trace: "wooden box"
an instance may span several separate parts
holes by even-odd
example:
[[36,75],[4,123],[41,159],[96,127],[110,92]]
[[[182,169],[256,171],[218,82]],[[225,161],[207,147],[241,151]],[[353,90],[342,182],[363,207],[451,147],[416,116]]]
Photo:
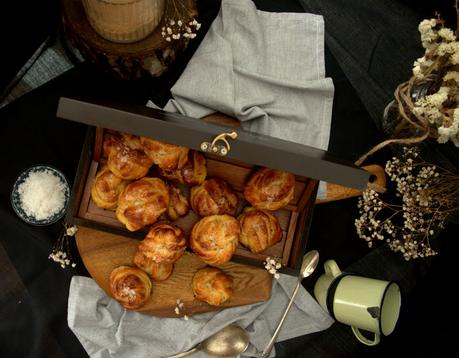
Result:
[[[99,167],[103,163],[102,150],[104,130],[109,129],[149,137],[201,151],[212,146],[213,139],[224,133],[236,132],[238,137],[233,140],[225,137],[231,147],[225,146],[223,141],[215,142],[218,154],[203,152],[207,162],[207,177],[219,177],[230,183],[240,198],[239,212],[248,204],[244,199],[242,193],[244,185],[253,170],[261,166],[288,171],[296,175],[296,183],[294,197],[288,206],[275,212],[283,231],[283,239],[274,246],[259,254],[254,254],[240,245],[232,260],[241,263],[261,267],[267,256],[275,257],[281,260],[283,266],[280,272],[295,275],[299,272],[302,257],[306,248],[309,227],[312,216],[319,179],[355,188],[364,188],[368,181],[369,173],[329,156],[327,152],[313,148],[204,121],[141,106],[128,106],[111,103],[95,103],[61,97],[56,116],[90,125],[86,137],[72,191],[70,207],[67,216],[67,222],[142,240],[148,229],[130,232],[116,219],[114,211],[101,209],[92,202],[90,192],[91,186]],[[187,216],[173,222],[179,226],[188,234],[199,217],[191,210]]]

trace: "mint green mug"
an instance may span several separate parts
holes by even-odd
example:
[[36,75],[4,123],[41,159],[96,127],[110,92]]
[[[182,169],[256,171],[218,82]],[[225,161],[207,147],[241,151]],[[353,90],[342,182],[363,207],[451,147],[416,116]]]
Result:
[[[400,311],[401,301],[400,289],[397,283],[373,279],[351,274],[342,273],[337,264],[334,260],[329,260],[324,263],[325,272],[317,281],[314,288],[314,294],[320,305],[338,321],[350,326],[357,339],[362,343],[369,346],[373,346],[379,343],[381,336],[386,336],[392,333],[396,325]],[[371,339],[367,338],[362,334],[361,330],[373,332],[375,338]]]

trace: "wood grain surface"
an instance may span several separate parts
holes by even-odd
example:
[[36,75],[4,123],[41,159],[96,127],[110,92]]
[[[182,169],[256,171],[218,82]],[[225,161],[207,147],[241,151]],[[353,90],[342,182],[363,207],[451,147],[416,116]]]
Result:
[[[198,301],[194,298],[191,287],[192,277],[197,270],[207,265],[195,255],[187,252],[176,262],[174,271],[168,280],[161,282],[153,282],[153,287],[151,299],[145,306],[137,310],[138,312],[161,317],[180,317],[197,313],[219,310],[224,308],[237,306],[269,300],[271,293],[272,277],[266,270],[230,262],[219,267],[226,273],[232,276],[234,281],[234,292],[230,301],[218,307],[211,306],[206,303]],[[133,266],[133,256],[140,241],[80,226],[75,238],[79,252],[86,267],[91,276],[106,293],[110,295],[109,286],[109,277],[112,270],[117,267],[123,265]],[[174,312],[178,298],[185,304],[178,315]]]
[[[316,198],[315,204],[320,204],[345,199],[362,195],[362,190],[355,189],[346,187],[331,183],[327,183],[327,189],[326,198],[320,199]],[[386,186],[386,180],[384,168],[378,165],[368,165],[361,168],[371,173],[374,177],[374,181],[371,182],[372,184],[377,186],[383,190]]]

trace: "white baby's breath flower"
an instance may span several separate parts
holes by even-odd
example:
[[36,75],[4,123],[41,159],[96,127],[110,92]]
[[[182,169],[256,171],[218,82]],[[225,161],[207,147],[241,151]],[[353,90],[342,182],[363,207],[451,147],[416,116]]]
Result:
[[455,71],[448,71],[444,77],[443,76],[443,81],[447,81],[452,80],[456,82],[457,83],[459,83],[459,72]]
[[413,73],[414,77],[418,78],[419,79],[423,79],[424,77],[424,75],[422,71],[420,66],[418,65],[419,66],[414,66],[413,69]]
[[76,226],[71,226],[66,229],[66,235],[70,236],[74,236],[77,232],[78,231],[78,227]]
[[454,65],[455,65],[459,64],[459,51],[455,51],[450,57],[450,62]]
[[455,53],[457,42],[452,42],[448,43],[441,43],[439,46],[438,44],[437,53],[440,56],[450,55]]
[[459,125],[459,108],[456,108],[453,113],[453,124],[455,124]]
[[277,275],[277,270],[281,268],[282,266],[281,262],[276,259],[277,258],[267,257],[264,263],[264,266],[267,271],[271,274],[275,276]]
[[430,30],[432,30],[433,27],[435,27],[437,22],[436,19],[426,19],[422,21],[421,21],[418,27],[418,29],[421,34]]
[[[434,165],[429,165],[417,158],[419,153],[413,148],[404,148],[404,154],[399,158],[394,158],[386,163],[385,171],[389,177],[396,185],[397,193],[402,202],[393,204],[385,202],[379,197],[377,193],[369,189],[364,192],[358,203],[360,217],[355,220],[356,231],[359,237],[367,242],[368,247],[372,247],[375,241],[383,241],[387,243],[390,249],[396,252],[400,252],[405,260],[436,255],[435,251],[431,249],[429,239],[436,227],[442,227],[446,218],[451,210],[458,210],[459,202],[454,193],[459,191],[459,183],[457,176],[453,179],[448,175],[442,176]],[[449,137],[459,130],[455,123],[453,126],[444,127],[444,135]],[[459,141],[457,134],[455,138]]]
[[449,42],[455,41],[456,40],[456,36],[455,36],[453,31],[447,28],[443,28],[438,31],[438,35],[445,40]]
[[423,47],[427,50],[428,50],[434,46],[433,42],[434,43],[438,36],[436,32],[432,28],[436,26],[436,21],[435,19],[432,19],[428,20],[424,20],[419,24],[418,29],[421,35],[421,40]]
[[446,128],[441,126],[441,127],[438,128],[438,133],[437,142],[442,144],[447,142],[450,138],[449,132],[449,128]]
[[457,136],[459,132],[459,123],[458,121],[454,121],[451,125],[447,127],[441,126],[438,129],[438,136],[437,141],[440,143],[445,143],[449,140],[454,140]]

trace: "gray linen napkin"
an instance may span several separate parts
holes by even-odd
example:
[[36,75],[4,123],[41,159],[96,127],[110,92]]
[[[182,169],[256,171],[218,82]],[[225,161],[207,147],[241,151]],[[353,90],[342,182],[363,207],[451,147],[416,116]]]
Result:
[[[186,321],[181,318],[159,318],[126,310],[110,297],[90,278],[75,275],[71,280],[68,305],[68,324],[92,358],[104,358],[108,357],[121,358],[156,358],[171,355],[191,348],[230,323],[235,323],[247,329],[250,336],[250,346],[242,357],[253,357],[259,355],[271,337],[287,304],[296,283],[296,278],[284,275],[278,280],[274,280],[271,299],[266,302],[225,309],[220,311],[193,315]],[[301,288],[277,340],[280,341],[326,329],[334,322],[322,309],[304,288]],[[210,357],[202,352],[193,355],[193,357]]]
[[257,10],[252,0],[223,0],[220,12],[180,78],[171,89],[173,97],[164,109],[168,111],[177,111],[183,114],[198,118],[218,111],[237,118],[241,121],[244,129],[324,149],[328,146],[334,88],[331,78],[325,78],[324,51],[324,25],[322,16],[303,13],[271,13]]
[[[171,89],[173,97],[163,109],[167,111],[176,112],[196,118],[204,117],[217,111],[239,119],[243,129],[323,149],[328,149],[331,120],[334,86],[331,78],[325,78],[324,43],[324,24],[322,16],[304,13],[275,13],[259,11],[251,0],[223,0],[220,11],[208,32],[180,78]],[[324,183],[320,184],[318,196],[324,198],[326,188]]]

